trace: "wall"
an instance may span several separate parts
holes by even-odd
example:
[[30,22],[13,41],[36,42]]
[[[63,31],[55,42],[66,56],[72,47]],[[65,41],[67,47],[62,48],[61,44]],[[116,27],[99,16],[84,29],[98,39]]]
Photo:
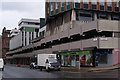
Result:
[[120,64],[120,49],[114,49],[113,53],[114,55],[114,65]]
[[17,48],[21,46],[22,46],[22,33],[20,32],[17,36],[13,37],[10,41],[10,50]]

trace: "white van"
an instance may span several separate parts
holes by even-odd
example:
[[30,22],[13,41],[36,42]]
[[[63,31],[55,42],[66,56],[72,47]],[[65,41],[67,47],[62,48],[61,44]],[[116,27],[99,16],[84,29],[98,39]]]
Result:
[[3,72],[4,70],[4,62],[2,58],[0,58],[0,70],[1,68]]

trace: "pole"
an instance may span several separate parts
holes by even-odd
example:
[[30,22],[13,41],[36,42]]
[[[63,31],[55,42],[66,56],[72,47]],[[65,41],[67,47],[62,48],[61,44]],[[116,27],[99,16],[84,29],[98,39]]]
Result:
[[78,67],[79,65],[79,71],[80,69],[80,62],[81,58],[79,54],[79,63]]

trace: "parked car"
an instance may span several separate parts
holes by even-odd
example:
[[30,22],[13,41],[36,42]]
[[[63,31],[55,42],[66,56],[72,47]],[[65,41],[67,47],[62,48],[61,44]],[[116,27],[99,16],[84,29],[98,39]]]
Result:
[[30,65],[30,69],[37,69],[38,67],[36,62],[32,62]]
[[4,62],[2,58],[0,58],[0,70],[1,68],[3,72],[4,70]]

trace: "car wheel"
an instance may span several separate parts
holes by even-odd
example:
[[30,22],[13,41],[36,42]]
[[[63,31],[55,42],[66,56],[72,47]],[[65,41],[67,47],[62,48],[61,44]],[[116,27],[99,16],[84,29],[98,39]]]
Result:
[[61,71],[60,67],[58,70],[59,71]]

